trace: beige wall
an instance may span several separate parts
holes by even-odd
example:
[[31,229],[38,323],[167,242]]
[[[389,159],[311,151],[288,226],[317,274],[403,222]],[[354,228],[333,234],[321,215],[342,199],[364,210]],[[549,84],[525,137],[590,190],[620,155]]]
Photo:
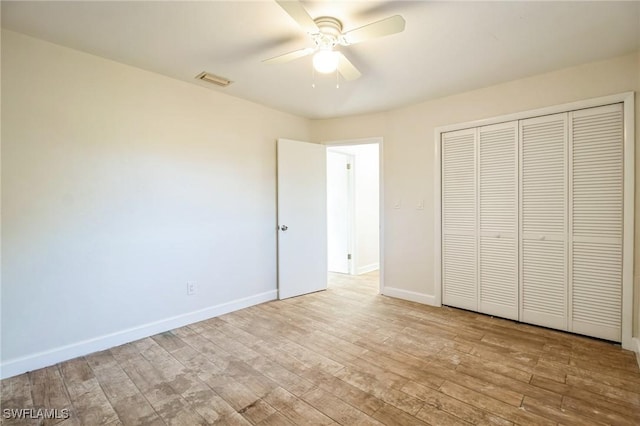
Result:
[[[276,138],[309,139],[309,121],[201,87],[7,31],[2,31],[2,351],[3,375],[94,350],[101,345],[110,346],[183,323],[276,296]],[[187,296],[187,280],[198,284],[198,295]]]
[[[640,90],[640,51],[639,53],[553,72],[426,102],[383,113],[333,119],[312,121],[312,136],[315,141],[349,139],[380,136],[384,138],[384,210],[385,248],[384,278],[386,286],[426,295],[434,295],[434,249],[438,243],[434,238],[434,131],[436,127],[476,120],[607,95]],[[640,226],[635,227],[635,270],[638,277],[640,269]],[[636,171],[640,170],[640,125],[636,125]],[[635,315],[636,336],[640,328],[639,302],[636,298]],[[636,96],[636,123],[640,123],[640,96]],[[640,223],[640,197],[636,196],[636,223]],[[426,209],[418,210],[416,206],[422,198],[426,200]],[[640,173],[636,172],[636,195],[640,188]],[[639,283],[636,278],[636,296],[640,293]],[[399,200],[401,208],[392,208]]]

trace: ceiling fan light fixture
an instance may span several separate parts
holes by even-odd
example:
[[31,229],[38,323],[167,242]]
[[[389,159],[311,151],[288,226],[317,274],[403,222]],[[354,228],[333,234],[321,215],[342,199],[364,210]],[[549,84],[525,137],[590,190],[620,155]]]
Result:
[[326,74],[335,72],[337,70],[339,58],[337,52],[330,50],[320,50],[314,55],[313,60],[313,64],[314,68],[317,72]]
[[262,62],[273,64],[288,62],[315,53],[313,57],[313,71],[328,74],[335,72],[347,81],[355,80],[361,76],[360,71],[344,56],[342,52],[334,51],[334,47],[341,46],[345,47],[372,39],[402,32],[405,28],[405,21],[402,16],[396,15],[344,32],[342,22],[334,17],[328,16],[311,17],[300,0],[275,0],[282,8],[311,38],[315,46],[311,48],[301,49],[268,59]]

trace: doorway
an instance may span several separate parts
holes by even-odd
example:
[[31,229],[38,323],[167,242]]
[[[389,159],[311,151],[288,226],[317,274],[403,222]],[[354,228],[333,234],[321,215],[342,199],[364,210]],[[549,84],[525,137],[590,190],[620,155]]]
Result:
[[381,288],[382,243],[381,220],[381,156],[382,142],[381,138],[350,141],[338,141],[327,144],[327,239],[329,282],[335,281],[337,277],[348,275],[374,277],[377,282],[377,287]]

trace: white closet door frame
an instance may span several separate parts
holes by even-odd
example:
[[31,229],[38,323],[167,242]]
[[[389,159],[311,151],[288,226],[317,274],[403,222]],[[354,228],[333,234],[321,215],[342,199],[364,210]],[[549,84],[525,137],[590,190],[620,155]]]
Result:
[[434,232],[435,239],[434,256],[434,292],[432,306],[442,306],[442,230],[441,177],[442,169],[441,158],[442,150],[441,143],[442,133],[505,122],[611,104],[623,102],[624,106],[624,203],[623,224],[625,231],[623,237],[623,290],[622,313],[622,347],[631,350],[637,350],[640,346],[640,338],[635,341],[632,335],[634,288],[633,280],[634,256],[634,238],[635,144],[635,121],[634,92],[627,92],[619,94],[567,103],[474,121],[438,127],[434,129]]

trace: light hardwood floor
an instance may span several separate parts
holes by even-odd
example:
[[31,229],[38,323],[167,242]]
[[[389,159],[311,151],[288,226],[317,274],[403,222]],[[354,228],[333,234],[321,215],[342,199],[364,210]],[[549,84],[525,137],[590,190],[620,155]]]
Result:
[[[332,274],[329,290],[284,301],[274,301],[2,381],[2,408],[69,408],[72,417],[57,424],[191,425],[206,424],[243,425],[339,424],[348,425],[373,424],[422,425],[482,424],[579,425],[599,424],[640,425],[640,373],[633,353],[609,343],[450,308],[435,308],[377,295],[377,274],[373,273],[355,278]],[[39,424],[37,420],[28,422],[3,419],[4,424]]]

